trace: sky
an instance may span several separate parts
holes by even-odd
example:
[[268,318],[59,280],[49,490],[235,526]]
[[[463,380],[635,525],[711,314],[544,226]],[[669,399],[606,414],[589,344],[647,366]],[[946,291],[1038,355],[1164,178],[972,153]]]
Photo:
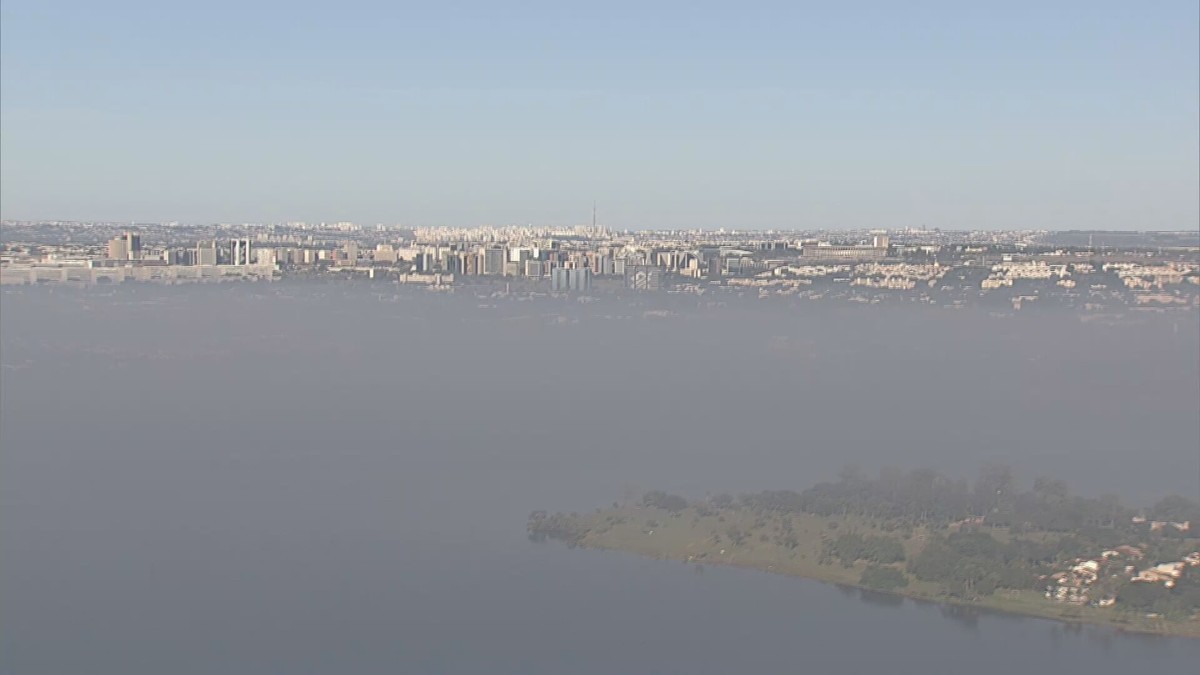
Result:
[[415,225],[584,224],[597,201],[600,223],[616,228],[857,228],[861,227],[1187,229],[1200,227],[1200,9],[1194,0],[1151,2],[652,2],[337,2],[72,2],[5,0],[0,11],[0,217],[13,219],[217,222],[342,221]]

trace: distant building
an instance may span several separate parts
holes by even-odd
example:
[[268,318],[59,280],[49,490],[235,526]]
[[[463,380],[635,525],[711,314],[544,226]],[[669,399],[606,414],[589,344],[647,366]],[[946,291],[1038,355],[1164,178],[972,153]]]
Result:
[[888,249],[875,246],[853,245],[836,245],[823,242],[804,242],[801,248],[801,257],[806,259],[821,260],[881,260],[887,256]]
[[569,286],[569,270],[561,267],[556,267],[551,272],[551,290],[555,292],[565,292]]
[[333,261],[336,266],[343,267],[357,267],[360,253],[359,244],[354,241],[346,241],[333,251]]
[[114,260],[136,260],[140,259],[142,250],[141,246],[140,235],[132,232],[123,232],[109,241],[107,249],[107,258]]
[[481,258],[481,267],[480,274],[487,276],[496,276],[504,274],[505,270],[505,251],[503,247],[489,247],[483,251]]
[[230,246],[230,252],[229,265],[249,265],[253,263],[251,244],[251,240],[247,238],[231,239]]
[[217,245],[215,240],[210,242],[199,242],[196,247],[195,252],[195,265],[214,265],[218,264]]
[[720,279],[722,275],[722,258],[719,250],[714,251],[709,251],[705,252],[705,257],[704,273],[707,278],[713,280]]
[[591,290],[591,270],[587,268],[567,268],[559,267],[552,270],[551,275],[551,290],[555,292],[587,292]]
[[544,276],[544,263],[538,260],[525,260],[524,274],[526,277],[537,278]]
[[395,248],[390,244],[381,244],[377,244],[373,259],[375,262],[380,263],[394,264],[397,260],[397,256]]
[[625,270],[626,287],[632,290],[643,291],[656,291],[662,289],[662,271],[655,267],[643,265],[626,265]]
[[109,241],[107,247],[107,257],[112,260],[129,260],[128,244],[123,237],[118,236]]
[[586,268],[578,268],[569,271],[569,290],[580,292],[587,292],[591,290],[591,280],[592,274],[590,269]]
[[429,251],[423,251],[418,254],[414,260],[414,265],[416,272],[423,274],[430,274],[434,272],[435,256],[433,252]]

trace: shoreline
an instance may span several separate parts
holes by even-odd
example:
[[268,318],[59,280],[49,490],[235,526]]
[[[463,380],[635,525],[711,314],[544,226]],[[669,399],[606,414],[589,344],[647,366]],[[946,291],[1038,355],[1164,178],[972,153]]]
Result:
[[578,548],[597,551],[622,553],[642,558],[734,569],[750,570],[766,574],[805,580],[827,585],[943,607],[963,608],[1017,618],[1032,618],[1072,626],[1092,626],[1112,629],[1117,632],[1133,635],[1169,638],[1200,639],[1200,622],[1181,623],[1177,622],[1163,622],[1165,629],[1097,617],[1073,617],[1054,612],[1055,606],[1048,606],[1046,612],[1039,612],[1014,608],[1003,603],[968,601],[945,596],[934,596],[909,592],[877,589],[855,582],[787,572],[747,563],[710,560],[700,563],[676,556],[645,553],[628,549],[585,542],[575,544]]
[[[910,578],[905,586],[890,589],[874,587],[862,581],[862,574],[869,564],[861,560],[846,565],[830,561],[822,551],[831,532],[866,529],[865,522],[850,518],[798,515],[794,519],[797,542],[791,549],[779,546],[748,524],[755,517],[747,511],[731,510],[705,516],[670,512],[655,508],[625,506],[566,516],[573,530],[548,537],[565,541],[569,546],[617,552],[699,566],[710,565],[756,570],[764,573],[793,577],[922,603],[1052,621],[1065,625],[1105,627],[1125,634],[1200,639],[1200,620],[1173,620],[1154,618],[1129,610],[1054,602],[1035,589],[1000,589],[972,600],[953,596],[935,583]],[[908,557],[915,555],[935,533],[918,527],[903,542]],[[720,532],[741,528],[745,536],[739,541],[722,543]]]

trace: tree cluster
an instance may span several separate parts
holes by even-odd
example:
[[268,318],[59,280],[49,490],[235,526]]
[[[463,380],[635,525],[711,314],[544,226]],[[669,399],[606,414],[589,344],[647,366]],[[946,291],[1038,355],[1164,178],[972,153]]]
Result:
[[[825,516],[854,515],[892,521],[901,520],[916,524],[944,524],[982,516],[988,524],[1060,532],[1076,532],[1103,529],[1129,532],[1132,517],[1139,513],[1121,504],[1118,498],[1110,495],[1093,498],[1071,495],[1064,481],[1044,478],[1036,479],[1031,490],[1019,491],[1011,468],[1001,465],[983,466],[973,486],[963,479],[952,479],[930,469],[919,469],[908,472],[887,468],[873,479],[857,468],[849,467],[842,471],[838,481],[820,483],[800,492],[789,490],[766,491],[742,496],[741,503],[756,510],[787,513],[809,513]],[[1200,523],[1200,504],[1182,497],[1172,496],[1162,500],[1146,512],[1151,519]]]
[[878,564],[888,564],[903,561],[905,557],[904,547],[898,539],[886,536],[862,535],[855,533],[847,533],[825,542],[825,555],[840,559],[844,565],[849,566],[860,560]]
[[1060,557],[1061,549],[1055,543],[1039,543],[1018,539],[1004,544],[987,532],[956,532],[933,540],[909,563],[908,570],[919,580],[938,583],[952,595],[969,599],[989,595],[999,588],[1021,589],[1034,587],[1037,573]]
[[582,520],[575,514],[556,513],[552,514],[540,510],[532,512],[527,524],[527,533],[531,541],[540,542],[550,539],[563,541],[572,547],[578,545],[587,533],[588,529]]
[[1161,583],[1134,581],[1125,582],[1118,591],[1117,598],[1118,606],[1131,611],[1154,613],[1173,619],[1187,619],[1200,610],[1200,575],[1191,568],[1186,568],[1181,578],[1170,589]]
[[861,574],[860,582],[863,586],[882,591],[893,591],[908,585],[909,581],[902,571],[894,567],[871,564]]
[[682,497],[665,493],[661,491],[652,491],[645,494],[642,502],[644,506],[662,509],[674,513],[682,511],[688,507],[688,501]]

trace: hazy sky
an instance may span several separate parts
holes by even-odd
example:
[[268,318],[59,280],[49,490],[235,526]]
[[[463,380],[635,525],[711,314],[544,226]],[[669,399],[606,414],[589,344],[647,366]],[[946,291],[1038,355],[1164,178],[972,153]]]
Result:
[[858,226],[1200,228],[1200,11],[1195,0],[1136,2],[847,2],[831,3],[517,2],[513,3],[67,2],[4,0],[2,13],[2,216],[8,218],[216,221],[339,220],[414,224],[583,223],[598,199],[601,221],[613,227],[854,227]]

